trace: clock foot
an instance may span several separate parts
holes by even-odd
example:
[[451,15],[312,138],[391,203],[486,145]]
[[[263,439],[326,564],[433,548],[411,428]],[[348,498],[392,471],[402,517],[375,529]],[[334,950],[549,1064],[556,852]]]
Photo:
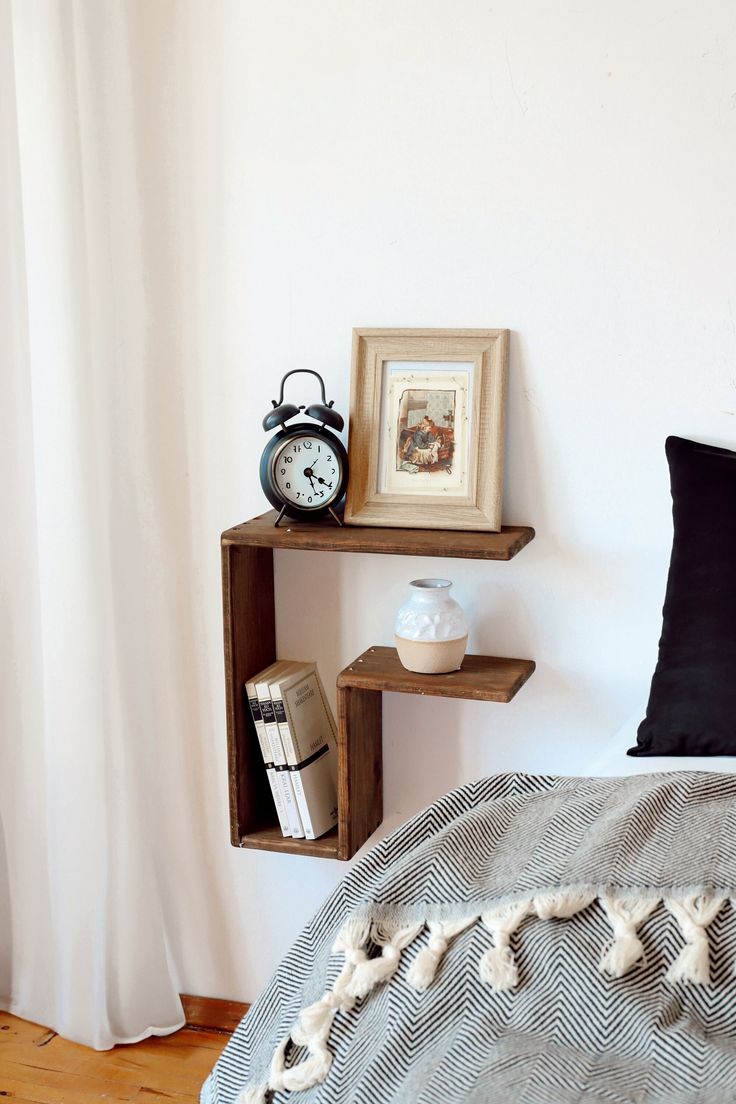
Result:
[[284,515],[286,511],[286,506],[284,506],[279,513],[277,518],[274,523],[274,527],[278,527],[280,522]]
[[328,507],[328,511],[339,526],[343,528],[343,522],[337,514],[332,507]]

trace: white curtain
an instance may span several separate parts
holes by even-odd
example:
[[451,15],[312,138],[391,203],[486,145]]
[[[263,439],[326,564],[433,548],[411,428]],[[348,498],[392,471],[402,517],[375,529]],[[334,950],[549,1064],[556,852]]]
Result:
[[[181,54],[207,26],[203,4],[195,27],[189,4],[164,0],[0,0],[0,331],[2,335],[0,609],[0,1006],[96,1048],[176,1029],[183,1021],[176,976],[176,916],[166,916],[166,866],[158,840],[169,831],[162,810],[169,787],[187,787],[193,805],[197,779],[184,776],[176,760],[177,740],[185,747],[207,709],[197,703],[196,627],[192,611],[192,486],[203,443],[196,436],[196,397],[201,385],[194,306],[197,293],[193,247],[197,162],[170,164],[171,150],[191,150],[193,141],[171,146],[170,123],[196,135],[198,89],[189,88]],[[166,183],[175,177],[188,183],[176,193]],[[196,849],[180,824],[181,846]]]

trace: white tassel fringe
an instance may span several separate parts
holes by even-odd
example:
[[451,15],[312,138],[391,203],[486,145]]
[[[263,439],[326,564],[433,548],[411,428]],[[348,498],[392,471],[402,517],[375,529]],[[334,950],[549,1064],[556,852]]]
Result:
[[311,1040],[321,1039],[329,1030],[336,1011],[340,1008],[347,1010],[354,1002],[347,996],[347,987],[352,977],[355,967],[367,959],[366,945],[370,932],[370,921],[354,918],[347,921],[338,934],[332,948],[332,954],[342,953],[345,957],[345,962],[342,970],[335,982],[331,991],[327,991],[317,1002],[301,1011],[298,1022],[291,1031],[291,1038],[298,1045],[309,1046]]
[[424,926],[423,921],[410,926],[398,927],[384,923],[374,924],[371,930],[371,940],[383,948],[380,956],[360,962],[355,968],[346,989],[347,995],[354,1000],[363,999],[376,985],[390,980],[398,968],[402,950],[417,936]]
[[425,991],[431,984],[434,979],[438,965],[447,950],[449,941],[466,929],[479,918],[475,915],[460,920],[446,921],[429,921],[427,925],[430,935],[428,945],[421,949],[411,965],[407,978],[408,983],[414,988],[420,991]]
[[667,897],[664,902],[666,907],[676,919],[686,942],[675,961],[668,970],[665,978],[670,982],[688,981],[698,984],[710,984],[708,936],[705,930],[715,917],[726,900],[725,896],[718,898],[704,895],[692,895],[680,901]]
[[659,904],[659,898],[645,899],[632,896],[620,898],[602,894],[600,901],[603,908],[613,929],[613,940],[604,952],[599,965],[600,971],[613,977],[620,978],[637,962],[644,958],[644,948],[635,930],[644,922]]
[[[370,930],[370,921],[351,918],[343,925],[333,945],[333,953],[344,953],[345,963],[332,989],[327,991],[321,999],[302,1011],[296,1024],[274,1053],[268,1082],[245,1089],[238,1098],[238,1104],[265,1104],[268,1091],[303,1091],[325,1080],[332,1062],[332,1055],[327,1045],[330,1030],[337,1010],[351,1008],[355,1000],[348,995],[348,987],[354,972],[368,958],[365,948]],[[285,1065],[286,1049],[290,1040],[308,1049],[308,1058],[288,1070]]]
[[486,951],[481,958],[479,965],[480,981],[489,985],[496,991],[505,991],[515,987],[518,983],[518,970],[510,943],[510,939],[530,910],[530,901],[508,904],[500,908],[487,911],[481,914],[481,920],[493,937],[494,946]]
[[[285,1053],[289,1040],[288,1036],[277,1049],[273,1057],[269,1079],[269,1088],[276,1091],[304,1091],[324,1081],[332,1064],[332,1055],[326,1044],[325,1038],[313,1038],[306,1044],[310,1054],[305,1060],[287,1070],[285,1066]],[[324,1032],[326,1038],[334,1017],[334,1012]]]
[[571,917],[589,906],[596,899],[596,894],[576,889],[562,890],[542,894],[535,896],[532,903],[534,910],[539,918],[545,920],[557,918],[562,919]]
[[[324,1081],[334,1060],[327,1044],[336,1012],[349,1010],[379,984],[389,981],[398,969],[402,952],[425,927],[424,921],[405,926],[353,918],[345,923],[333,944],[333,953],[343,953],[345,962],[334,984],[319,1000],[301,1011],[298,1021],[274,1053],[267,1082],[249,1086],[238,1095],[237,1104],[266,1104],[269,1092],[304,1091]],[[497,991],[506,991],[518,986],[518,969],[509,941],[528,914],[544,920],[571,917],[591,904],[598,895],[584,890],[570,889],[537,894],[534,898],[489,909],[479,917],[493,938],[493,946],[482,955],[478,968],[481,981]],[[706,930],[727,898],[693,893],[682,899],[666,898],[663,902],[678,923],[686,942],[667,974],[667,981],[709,984],[709,948]],[[621,897],[602,893],[599,899],[613,930],[613,938],[600,959],[599,970],[619,979],[643,956],[643,947],[636,931],[660,903],[660,898],[643,898],[631,892]],[[429,988],[451,940],[478,920],[476,914],[453,920],[427,921],[429,941],[415,957],[407,976],[410,985],[421,992]],[[290,1041],[307,1049],[307,1058],[287,1070],[286,1054]],[[381,955],[369,960],[366,948],[369,938],[381,948]]]

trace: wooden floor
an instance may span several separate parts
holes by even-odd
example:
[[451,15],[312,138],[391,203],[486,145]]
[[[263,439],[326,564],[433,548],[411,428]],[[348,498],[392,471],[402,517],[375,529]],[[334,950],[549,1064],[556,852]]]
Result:
[[0,1097],[18,1104],[88,1104],[93,1101],[117,1102],[195,1104],[202,1084],[230,1037],[226,1031],[187,1026],[174,1034],[100,1052],[67,1041],[47,1029],[0,1012]]

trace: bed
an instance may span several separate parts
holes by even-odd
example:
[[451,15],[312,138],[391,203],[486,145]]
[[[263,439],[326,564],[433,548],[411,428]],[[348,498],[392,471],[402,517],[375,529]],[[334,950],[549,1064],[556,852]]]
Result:
[[510,774],[479,780],[449,793],[385,839],[357,863],[307,927],[231,1040],[202,1091],[203,1104],[312,1102],[322,1104],[537,1102],[607,1101],[611,1104],[656,1100],[706,1103],[736,1099],[736,778],[733,760],[710,761],[716,770],[663,772],[650,759],[644,773],[607,777],[572,778]]
[[717,1104],[736,1100],[736,757],[736,727],[736,452],[671,436],[666,443],[673,500],[674,535],[658,658],[648,702],[578,778],[507,774],[468,783],[438,800],[379,843],[357,862],[305,929],[234,1036],[202,1089],[202,1104],[488,1104],[575,1104],[579,1102]]

